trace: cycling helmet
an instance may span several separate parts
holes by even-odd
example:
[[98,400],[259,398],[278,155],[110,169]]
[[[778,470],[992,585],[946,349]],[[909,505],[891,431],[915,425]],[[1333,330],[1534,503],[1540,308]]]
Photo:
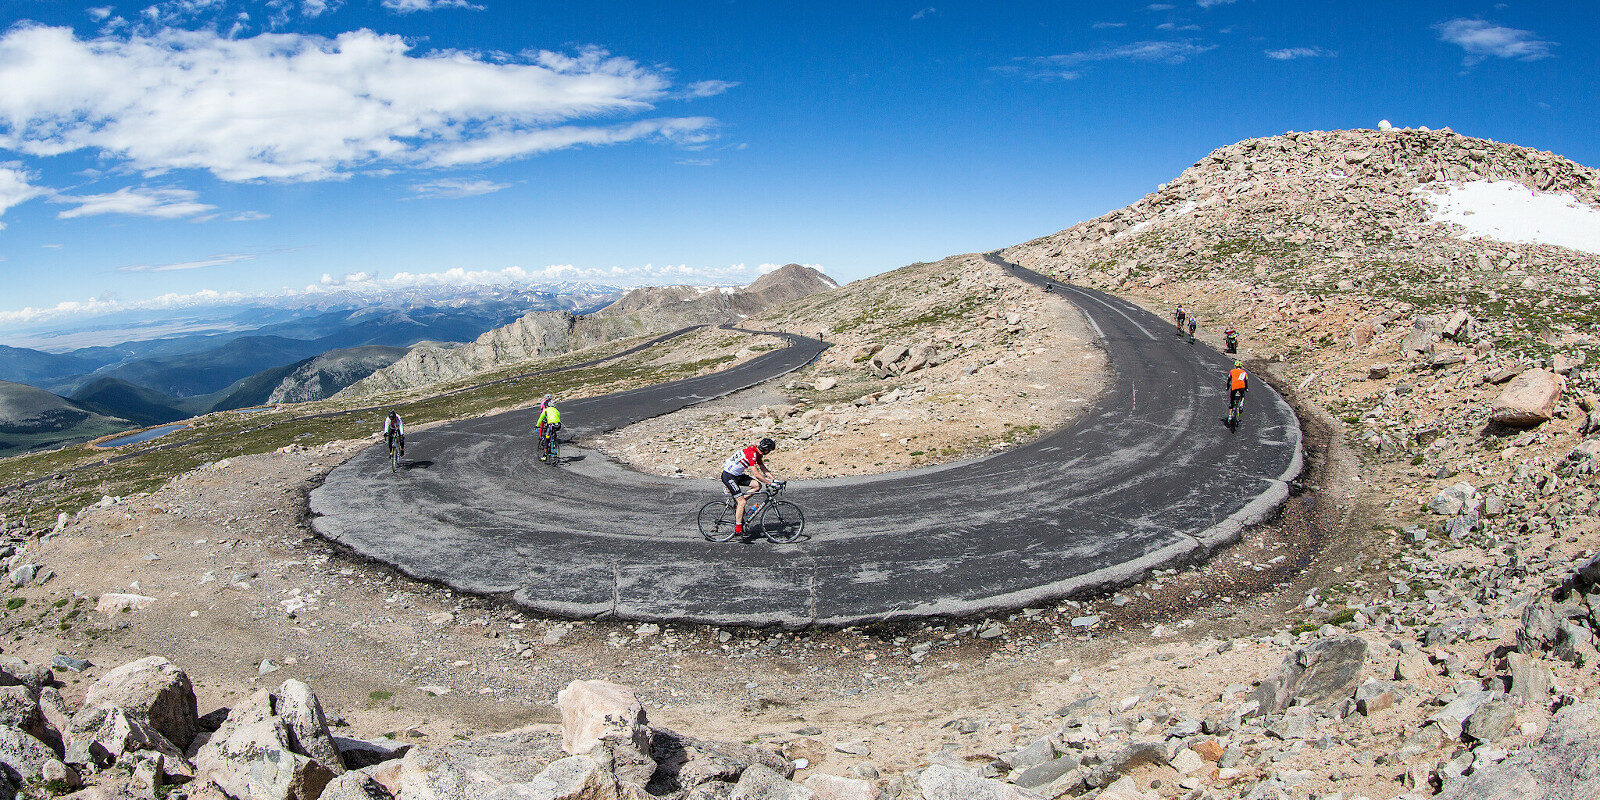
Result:
[[1242,360],[1235,360],[1234,362],[1234,366],[1243,368],[1243,364]]
[[547,393],[543,397],[543,402],[547,404],[553,401],[552,395]]
[[756,444],[759,450],[764,453],[770,453],[776,448],[776,444],[772,438],[763,438]]

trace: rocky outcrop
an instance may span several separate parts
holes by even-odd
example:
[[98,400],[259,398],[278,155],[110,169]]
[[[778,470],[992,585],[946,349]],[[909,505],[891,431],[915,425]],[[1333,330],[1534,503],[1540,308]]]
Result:
[[391,365],[409,352],[406,348],[379,346],[369,346],[357,348],[330,351],[301,363],[274,388],[266,399],[266,403],[294,403],[314,401],[328,398],[379,370]]
[[1600,796],[1600,720],[1600,702],[1589,702],[1567,708],[1557,713],[1537,745],[1526,748],[1502,762],[1475,771],[1438,795],[1441,800],[1501,800],[1514,797],[1520,800],[1567,800],[1573,798]]
[[667,332],[690,326],[737,321],[779,303],[838,287],[833,281],[814,269],[792,264],[765,275],[744,289],[691,287],[648,287],[634,290],[595,314],[579,316],[566,312],[533,312],[506,326],[489,331],[470,344],[455,346],[427,344],[417,346],[397,361],[338,393],[337,397],[354,397],[413,388],[463,378],[499,367],[570,352],[610,341]]

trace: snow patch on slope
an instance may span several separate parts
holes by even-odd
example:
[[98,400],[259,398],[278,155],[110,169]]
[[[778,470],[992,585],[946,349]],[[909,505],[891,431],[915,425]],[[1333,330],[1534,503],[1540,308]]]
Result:
[[1600,209],[1586,204],[1569,193],[1540,193],[1512,181],[1476,181],[1451,185],[1443,190],[1417,189],[1435,205],[1432,221],[1456,223],[1466,228],[1464,236],[1471,238],[1491,238],[1507,242],[1555,245],[1600,255]]

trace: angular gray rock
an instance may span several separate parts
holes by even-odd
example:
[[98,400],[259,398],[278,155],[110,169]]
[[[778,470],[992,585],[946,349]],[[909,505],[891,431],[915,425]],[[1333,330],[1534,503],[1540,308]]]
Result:
[[736,782],[745,770],[755,764],[762,764],[788,779],[793,773],[793,765],[789,760],[776,752],[753,746],[703,740],[684,736],[668,729],[656,728],[654,732],[651,755],[658,768],[648,786],[652,793],[661,794],[687,789],[711,781]]
[[193,758],[197,781],[211,780],[229,794],[243,797],[251,783],[252,764],[273,751],[289,751],[289,734],[283,722],[272,713],[270,693],[264,688],[233,708],[226,721],[198,747]]
[[272,695],[273,712],[283,721],[289,735],[289,744],[291,751],[307,756],[336,776],[346,771],[338,747],[330,734],[322,707],[308,685],[300,681],[291,679],[284,682]]
[[393,796],[380,784],[368,775],[358,771],[351,771],[337,777],[330,781],[324,788],[318,800],[393,800]]
[[87,690],[84,701],[86,706],[125,709],[131,716],[146,722],[182,751],[188,747],[199,730],[196,700],[189,677],[163,657],[151,656],[122,666],[108,672]]
[[729,800],[813,800],[814,796],[812,791],[804,786],[790,782],[780,774],[764,765],[758,764],[746,769],[734,787]]
[[1506,663],[1510,676],[1509,694],[1519,699],[1527,706],[1542,706],[1548,704],[1552,687],[1553,675],[1549,664],[1535,656],[1528,656],[1518,652],[1507,653]]
[[1448,787],[1438,796],[1439,800],[1565,800],[1600,797],[1600,702],[1589,702],[1567,707],[1556,714],[1540,741],[1519,751],[1500,763],[1483,766]]
[[21,786],[27,782],[39,780],[46,763],[56,759],[56,754],[49,746],[23,731],[8,727],[0,727],[0,769],[13,786]]
[[305,756],[282,749],[270,749],[249,763],[247,790],[243,797],[249,800],[317,800],[324,788],[335,776],[318,762]]
[[1494,699],[1484,704],[1474,711],[1466,721],[1465,732],[1469,738],[1482,742],[1495,742],[1510,734],[1516,724],[1516,710],[1510,701],[1503,699]]
[[1325,703],[1349,697],[1362,678],[1367,648],[1364,639],[1348,636],[1334,636],[1323,639],[1289,654],[1274,673],[1260,683],[1254,696],[1260,714],[1277,714],[1288,708],[1291,704],[1308,705]]
[[917,786],[920,790],[923,800],[1034,800],[1039,796],[997,780],[983,778],[972,772],[940,764],[935,764],[922,771],[917,780]]

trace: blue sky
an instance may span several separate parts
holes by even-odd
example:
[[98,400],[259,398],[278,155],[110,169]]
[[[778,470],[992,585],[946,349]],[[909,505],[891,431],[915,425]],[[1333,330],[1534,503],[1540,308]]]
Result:
[[175,0],[127,5],[0,2],[0,325],[126,307],[345,284],[403,285],[409,282],[584,279],[615,283],[747,281],[768,264],[809,263],[847,281],[915,261],[1014,244],[1130,203],[1214,149],[1241,139],[1300,130],[1422,124],[1532,146],[1597,166],[1600,4],[1586,3],[1180,1],[1171,3],[911,2],[504,3],[493,0]]

